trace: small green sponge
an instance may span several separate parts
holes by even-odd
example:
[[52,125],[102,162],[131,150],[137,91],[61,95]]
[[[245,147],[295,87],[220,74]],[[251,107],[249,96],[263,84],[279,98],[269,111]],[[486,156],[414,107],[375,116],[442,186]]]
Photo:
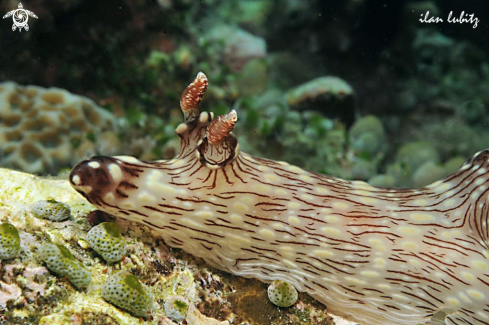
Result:
[[18,231],[14,226],[8,223],[4,223],[0,225],[0,260],[6,259],[10,259],[16,257],[20,251],[20,239]]
[[126,271],[122,270],[114,273],[109,276],[102,288],[102,297],[106,300],[114,305],[126,310],[137,316],[150,317],[153,310],[153,306],[154,302],[152,293],[149,290],[147,286],[142,283],[136,276]]
[[62,221],[67,219],[71,216],[71,211],[69,205],[65,204],[66,203],[56,201],[51,199],[52,200],[42,200],[35,203],[31,206],[31,211],[36,217],[46,219],[53,221]]
[[292,285],[287,282],[279,280],[275,280],[275,281],[271,283],[267,290],[269,299],[273,304],[279,307],[289,307],[295,304],[298,298],[298,294],[296,289]]
[[40,256],[50,270],[62,276],[66,276],[71,283],[77,288],[88,287],[91,281],[91,275],[89,271],[82,263],[75,259],[67,248],[61,245],[55,244],[43,244],[39,249]]
[[98,253],[108,262],[113,262],[121,260],[124,255],[125,255],[127,247],[127,243],[121,234],[118,225],[113,222],[103,222],[91,229],[88,233],[86,239],[94,250]]
[[180,296],[172,296],[165,301],[164,307],[166,315],[171,319],[178,322],[182,322],[185,319],[189,309],[189,302],[184,298]]

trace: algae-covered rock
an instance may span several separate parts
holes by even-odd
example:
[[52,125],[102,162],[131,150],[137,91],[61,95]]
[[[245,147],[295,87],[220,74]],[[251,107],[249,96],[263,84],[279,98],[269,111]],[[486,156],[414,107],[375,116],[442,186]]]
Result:
[[373,155],[378,153],[384,147],[385,141],[385,131],[381,121],[378,117],[372,115],[368,115],[357,120],[352,126],[349,131],[350,142],[353,149],[357,152],[366,152]]
[[255,59],[248,62],[243,69],[237,81],[237,84],[240,95],[248,96],[258,94],[265,91],[268,81],[268,75],[267,66],[265,61],[261,59]]
[[360,158],[355,158],[351,164],[351,174],[353,179],[366,180],[367,180],[376,174],[376,167],[374,162]]
[[418,142],[414,142],[403,145],[398,151],[396,156],[396,160],[404,163],[408,166],[411,171],[414,171],[424,163],[427,161],[432,161],[436,163],[440,163],[440,158],[438,153],[435,148],[431,143],[424,141],[420,141]]
[[452,158],[451,158],[444,163],[444,168],[447,174],[450,174],[456,171],[465,163],[467,159],[465,157],[457,156]]
[[416,169],[416,170],[413,174],[413,185],[416,187],[422,187],[428,185],[445,177],[447,174],[444,168],[440,165],[432,161],[426,161],[426,162]]
[[354,103],[354,92],[352,87],[344,80],[335,76],[324,76],[310,81],[300,85],[288,91],[285,96],[287,102],[290,107],[297,110],[314,110],[322,112],[325,116],[332,117],[338,117],[347,124],[353,123],[355,110]]
[[395,181],[395,187],[410,187],[412,183],[411,181],[412,171],[409,165],[401,161],[397,161],[387,166],[386,174],[392,177]]
[[396,187],[396,179],[391,175],[383,174],[379,174],[370,178],[368,181],[369,184],[376,187],[387,188],[391,188]]
[[224,61],[233,72],[240,72],[243,68],[250,60],[265,57],[267,53],[267,48],[265,40],[242,29],[224,25],[218,25],[211,29],[204,37],[205,40],[214,45],[216,57],[222,57]]

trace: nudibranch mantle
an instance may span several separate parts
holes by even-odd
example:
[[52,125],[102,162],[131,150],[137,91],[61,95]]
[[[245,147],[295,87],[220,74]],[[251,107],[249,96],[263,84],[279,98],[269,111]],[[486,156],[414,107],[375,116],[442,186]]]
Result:
[[283,280],[325,304],[330,311],[364,324],[399,325],[414,325],[422,323],[470,324],[474,325],[489,324],[489,230],[488,225],[489,151],[479,152],[456,172],[445,179],[419,189],[378,189],[359,181],[348,181],[306,171],[286,163],[253,157],[240,151],[238,142],[231,132],[237,120],[235,111],[214,119],[212,113],[201,112],[198,106],[207,86],[207,78],[200,72],[182,95],[181,104],[186,122],[177,127],[176,132],[181,139],[181,150],[177,158],[167,161],[144,162],[132,157],[94,157],[78,164],[70,173],[70,182],[85,198],[100,209],[119,217],[143,223],[157,230],[169,245],[180,248],[203,259],[210,265],[240,276],[256,278],[265,282]]

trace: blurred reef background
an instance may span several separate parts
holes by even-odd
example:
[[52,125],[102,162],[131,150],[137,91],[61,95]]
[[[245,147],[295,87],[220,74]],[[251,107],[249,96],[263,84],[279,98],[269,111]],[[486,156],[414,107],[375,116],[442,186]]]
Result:
[[[432,1],[212,0],[125,0],[121,1],[27,0],[21,3],[39,18],[29,18],[29,31],[13,32],[11,18],[0,20],[0,166],[33,174],[65,176],[74,164],[93,155],[132,155],[145,160],[172,158],[178,151],[180,144],[173,130],[183,119],[178,105],[181,93],[200,70],[207,75],[210,84],[200,109],[222,114],[236,108],[239,118],[235,131],[243,151],[257,156],[287,161],[307,169],[348,179],[362,179],[376,186],[391,187],[424,186],[453,172],[475,152],[489,147],[489,45],[488,41],[489,1]],[[301,308],[279,311],[263,300],[263,314],[250,316],[232,309],[228,300],[216,299],[208,303],[202,297],[227,292],[233,302],[232,293],[238,292],[249,300],[243,308],[256,309],[254,290],[266,292],[261,284],[240,279],[220,281],[232,276],[214,271],[219,280],[199,282],[201,295],[186,296],[204,314],[224,322],[233,314],[235,324],[331,324],[322,306],[303,296]],[[0,301],[0,311],[8,309],[9,323],[37,323],[51,311],[45,310],[38,314],[23,308],[25,301],[40,305],[57,299],[75,301],[72,294],[80,293],[49,277],[41,262],[23,263],[32,253],[25,247],[24,257],[18,257],[7,270],[2,262],[0,292],[14,298]],[[74,238],[90,229],[85,219],[74,213],[64,228],[52,222],[33,223],[33,218],[15,215],[26,209],[4,203],[12,201],[12,192],[2,194],[1,221],[13,222],[34,243],[40,243],[51,237],[49,225],[67,232],[60,241],[77,252],[76,256],[95,268],[97,255],[86,251]],[[183,252],[148,250],[139,229],[133,234],[124,234],[134,255],[144,249],[157,270],[152,273],[134,261],[125,261],[132,271],[150,282],[160,275],[186,273],[185,284],[209,277],[207,270],[187,268],[194,261],[178,262]],[[95,311],[71,311],[80,316],[79,323],[108,324],[122,320],[100,308]],[[449,23],[445,20],[451,10],[457,17],[463,11],[480,19],[478,25]],[[419,23],[420,16],[428,11],[446,21],[438,24]],[[18,8],[19,0],[0,1],[0,13]],[[30,277],[35,279],[33,289],[24,283]],[[4,174],[2,178],[10,183],[15,176]],[[169,253],[172,263],[163,262]]]

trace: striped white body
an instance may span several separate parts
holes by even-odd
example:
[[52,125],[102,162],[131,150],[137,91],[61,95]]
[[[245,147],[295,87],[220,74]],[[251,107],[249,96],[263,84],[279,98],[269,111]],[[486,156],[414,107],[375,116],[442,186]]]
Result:
[[220,169],[209,169],[198,160],[190,147],[184,145],[180,158],[152,163],[142,162],[130,157],[96,157],[81,163],[73,170],[70,179],[75,188],[102,210],[123,218],[140,222],[157,229],[167,243],[202,258],[211,265],[240,276],[256,278],[268,282],[278,279],[286,281],[324,303],[332,312],[346,316],[363,324],[412,325],[426,322],[439,311],[438,318],[447,314],[446,324],[489,324],[489,297],[488,204],[488,152],[479,153],[457,172],[446,179],[421,189],[379,189],[362,182],[351,182],[305,171],[290,164],[255,158],[241,152],[233,162]]

